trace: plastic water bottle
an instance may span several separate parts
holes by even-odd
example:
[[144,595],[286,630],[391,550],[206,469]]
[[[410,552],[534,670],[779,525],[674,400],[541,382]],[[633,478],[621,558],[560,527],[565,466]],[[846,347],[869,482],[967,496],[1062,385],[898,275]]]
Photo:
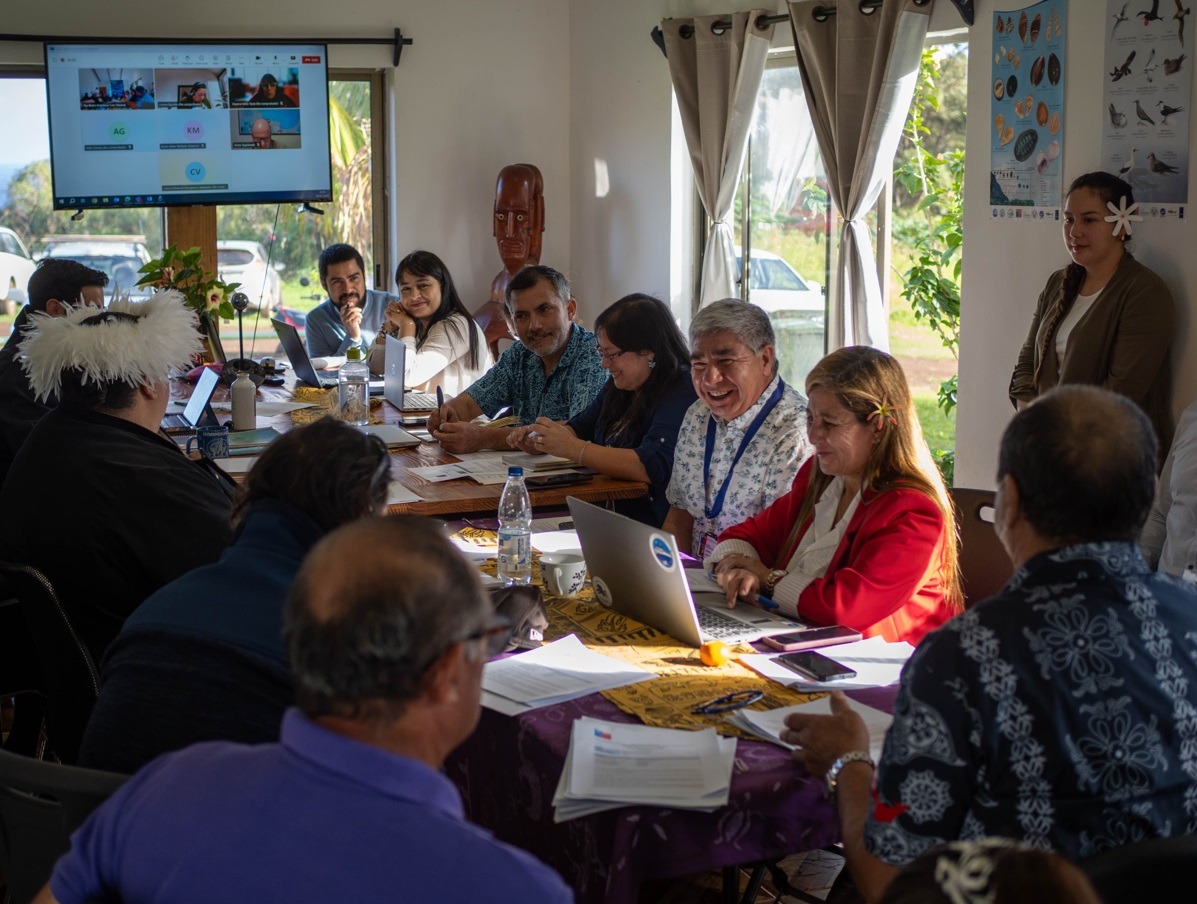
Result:
[[256,416],[256,387],[248,373],[240,371],[231,387],[232,427],[233,431],[242,431],[253,430],[257,427]]
[[498,511],[498,575],[506,585],[525,585],[531,582],[531,531],[532,509],[521,467],[509,467],[507,480],[501,495]]
[[341,417],[345,422],[358,426],[368,425],[370,416],[369,395],[369,366],[362,359],[361,349],[355,346],[348,350],[346,363],[340,368],[338,376],[339,392],[339,404]]

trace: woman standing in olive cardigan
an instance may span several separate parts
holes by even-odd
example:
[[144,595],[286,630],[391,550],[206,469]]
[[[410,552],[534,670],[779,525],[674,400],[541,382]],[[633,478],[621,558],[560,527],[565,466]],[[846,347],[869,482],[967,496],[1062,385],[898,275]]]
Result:
[[1173,331],[1174,303],[1166,284],[1149,269],[1135,260],[1124,247],[1130,236],[1134,199],[1130,184],[1104,171],[1081,175],[1071,184],[1066,200],[1063,237],[1073,263],[1051,275],[1039,300],[1010,382],[1009,397],[1019,410],[1042,393],[1061,383],[1082,383],[1101,386],[1129,397],[1145,411],[1155,426],[1162,450],[1170,446],[1173,429],[1170,406],[1171,378],[1169,351]]

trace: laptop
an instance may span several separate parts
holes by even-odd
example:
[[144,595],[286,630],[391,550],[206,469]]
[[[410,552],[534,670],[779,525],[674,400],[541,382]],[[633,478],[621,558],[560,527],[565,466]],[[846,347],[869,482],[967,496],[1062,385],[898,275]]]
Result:
[[804,625],[749,605],[728,609],[725,596],[719,592],[692,594],[674,537],[669,533],[572,497],[567,500],[598,601],[612,609],[667,633],[689,646],[698,647],[706,640],[721,640],[734,643],[752,641],[768,635],[793,632]]
[[386,335],[383,397],[398,410],[432,410],[437,407],[435,395],[405,389],[405,367],[407,348],[406,344],[396,337]]
[[202,371],[182,413],[166,415],[161,422],[161,429],[169,435],[174,434],[190,433],[200,426],[217,426],[218,422],[209,402],[219,381],[219,376],[215,369],[206,367]]
[[[282,320],[272,318],[272,322],[285,354],[290,362],[299,381],[320,388],[334,388],[338,385],[337,371],[332,371],[322,374],[315,369],[307,352],[305,345],[296,328]],[[380,395],[383,391],[385,382],[381,379],[371,379],[369,383],[370,395]]]

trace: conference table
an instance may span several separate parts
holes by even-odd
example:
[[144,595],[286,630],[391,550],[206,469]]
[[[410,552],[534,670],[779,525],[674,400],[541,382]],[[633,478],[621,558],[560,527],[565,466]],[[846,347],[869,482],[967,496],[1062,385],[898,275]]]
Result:
[[[493,516],[497,509],[503,484],[480,484],[468,477],[434,483],[411,471],[415,468],[450,464],[459,460],[433,441],[425,441],[414,447],[392,450],[392,479],[419,497],[421,501],[393,503],[388,509],[391,514],[416,514],[441,517],[460,517],[473,514]],[[647,495],[648,488],[646,483],[615,478],[595,473],[585,482],[566,486],[528,490],[534,509],[563,508],[569,496],[600,505]],[[295,386],[292,372],[288,371],[287,384],[279,387],[262,385],[258,391],[258,402],[310,401],[316,406],[258,421],[284,433],[296,425],[332,412],[331,402],[336,396],[336,389],[326,390]],[[372,399],[371,422],[401,427],[404,414],[382,398]],[[191,384],[176,382],[172,384],[172,397],[184,401],[191,392]],[[228,401],[228,387],[220,385],[212,400],[218,403]],[[429,412],[405,412],[408,417]]]
[[[573,722],[581,716],[628,723],[641,721],[601,693],[511,716],[484,708],[477,731],[449,757],[444,770],[462,792],[470,818],[507,842],[529,851],[558,871],[574,891],[578,904],[635,904],[643,881],[674,878],[780,859],[792,853],[819,849],[840,841],[835,809],[824,797],[824,783],[793,762],[787,749],[762,741],[738,739],[728,803],[712,813],[652,806],[629,806],[555,824],[552,801],[569,749]],[[857,701],[891,713],[896,687],[849,691]],[[578,601],[549,597],[550,628],[546,640],[554,639],[570,629],[563,611]],[[642,636],[646,627],[623,616],[619,630],[630,636]],[[749,672],[764,687],[772,683]]]

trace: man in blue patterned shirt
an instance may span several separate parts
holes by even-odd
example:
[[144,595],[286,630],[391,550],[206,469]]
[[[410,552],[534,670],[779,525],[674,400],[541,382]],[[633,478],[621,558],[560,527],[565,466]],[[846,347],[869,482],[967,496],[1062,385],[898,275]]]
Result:
[[493,418],[500,409],[510,408],[520,425],[531,424],[541,417],[565,422],[588,407],[608,377],[598,357],[594,334],[573,322],[577,302],[572,298],[568,281],[559,271],[543,265],[525,266],[510,280],[505,293],[504,312],[520,341],[506,351],[492,369],[429,418],[428,429],[447,452],[457,453],[491,449],[510,450],[507,439],[508,429],[473,422],[483,414]]
[[784,739],[804,746],[794,757],[816,775],[825,774],[837,800],[848,862],[857,886],[869,901],[877,899],[899,867],[946,839],[1007,836],[1075,858],[1150,838],[1197,832],[1197,593],[1174,578],[1150,571],[1135,543],[1153,499],[1158,448],[1150,422],[1131,400],[1094,387],[1070,385],[1052,391],[1015,416],[1002,437],[995,528],[1017,571],[1000,594],[961,615],[924,639],[903,672],[892,726],[885,741],[873,800],[864,726],[840,694],[833,698],[833,716],[792,718]]

